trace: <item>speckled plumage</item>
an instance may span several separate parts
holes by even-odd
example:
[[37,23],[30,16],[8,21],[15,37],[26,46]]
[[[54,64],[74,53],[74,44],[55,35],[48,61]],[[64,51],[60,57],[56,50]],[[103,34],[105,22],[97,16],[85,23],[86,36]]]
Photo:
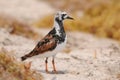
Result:
[[[24,59],[21,59],[24,60],[26,59],[33,56],[36,56],[36,55],[44,54],[46,52],[54,50],[56,48],[57,45],[59,45],[65,41],[65,37],[66,37],[66,35],[64,31],[64,35],[61,33],[61,36],[60,36],[56,34],[55,28],[52,29],[43,39],[39,41],[38,44],[36,46],[29,54],[27,54],[24,56],[22,58]],[[63,37],[64,36],[64,37]]]
[[63,49],[65,47],[66,43],[67,40],[65,31],[63,25],[63,20],[66,19],[74,19],[70,17],[65,13],[67,12],[58,12],[55,16],[53,28],[44,38],[40,40],[33,50],[29,53],[21,57],[21,59],[22,61],[27,59],[28,58],[35,56],[43,57],[47,57],[46,58],[47,61],[48,57],[53,56],[53,65],[55,68],[54,63],[54,57],[56,54],[57,53]]

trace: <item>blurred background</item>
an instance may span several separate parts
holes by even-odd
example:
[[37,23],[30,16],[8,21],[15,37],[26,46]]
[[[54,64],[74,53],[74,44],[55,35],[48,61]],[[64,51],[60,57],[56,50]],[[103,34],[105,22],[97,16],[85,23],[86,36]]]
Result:
[[[89,80],[120,80],[120,47],[119,42],[120,44],[120,0],[0,0],[0,80],[44,80],[43,77],[52,80]],[[54,74],[46,74],[44,71],[44,62],[40,62],[45,60],[39,58],[33,59],[28,60],[28,62],[33,62],[32,67],[33,70],[30,69],[30,65],[31,63],[26,64],[27,62],[26,63],[19,61],[20,57],[30,52],[41,38],[43,38],[51,29],[53,25],[54,15],[57,11],[64,11],[66,12],[74,18],[74,21],[67,20],[64,22],[64,26],[68,36],[68,41],[65,49],[62,53],[70,53],[68,54],[58,54],[58,56],[56,56],[56,63],[58,60],[57,68],[63,73],[57,74],[54,78]]]
[[73,21],[65,21],[65,26],[66,30],[71,31],[77,31],[89,33],[96,35],[99,37],[105,37],[110,38],[116,40],[120,42],[120,4],[120,0],[23,0],[10,0],[12,1],[6,0],[2,1],[2,0],[0,2],[0,27],[3,27],[8,28],[9,26],[10,32],[11,33],[13,33],[26,36],[29,37],[37,34],[30,28],[32,25],[32,29],[33,27],[42,28],[48,28],[52,27],[53,23],[53,19],[54,15],[57,11],[65,11],[67,12],[75,18],[75,20]]

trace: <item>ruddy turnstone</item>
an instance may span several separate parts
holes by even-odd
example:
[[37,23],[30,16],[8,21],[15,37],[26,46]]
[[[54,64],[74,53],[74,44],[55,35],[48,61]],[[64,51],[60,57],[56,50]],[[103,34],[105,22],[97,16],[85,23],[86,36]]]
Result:
[[64,48],[66,44],[67,38],[63,25],[63,21],[66,19],[73,19],[72,17],[68,16],[66,12],[59,12],[55,15],[53,29],[41,40],[40,40],[33,50],[28,54],[25,55],[21,57],[22,61],[26,60],[28,58],[35,56],[43,57],[43,58],[45,57],[46,58],[45,63],[45,67],[46,65],[45,69],[47,73],[48,71],[48,64],[47,66],[48,61],[48,57],[52,56],[52,59],[53,71],[56,73],[55,63],[54,60],[56,53],[57,53],[62,50],[64,49],[62,48]]

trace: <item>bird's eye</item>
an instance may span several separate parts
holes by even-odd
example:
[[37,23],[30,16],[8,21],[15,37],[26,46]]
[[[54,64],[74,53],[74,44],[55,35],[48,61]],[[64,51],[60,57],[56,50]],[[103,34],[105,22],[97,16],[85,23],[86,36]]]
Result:
[[63,16],[67,15],[65,14],[61,15]]

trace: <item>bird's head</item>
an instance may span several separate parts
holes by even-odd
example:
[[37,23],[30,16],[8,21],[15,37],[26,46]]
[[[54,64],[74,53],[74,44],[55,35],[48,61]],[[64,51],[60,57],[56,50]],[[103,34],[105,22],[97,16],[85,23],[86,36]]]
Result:
[[69,19],[73,20],[73,18],[69,16],[66,12],[62,12],[60,11],[56,13],[55,18],[56,20],[61,21],[66,20],[64,19]]

